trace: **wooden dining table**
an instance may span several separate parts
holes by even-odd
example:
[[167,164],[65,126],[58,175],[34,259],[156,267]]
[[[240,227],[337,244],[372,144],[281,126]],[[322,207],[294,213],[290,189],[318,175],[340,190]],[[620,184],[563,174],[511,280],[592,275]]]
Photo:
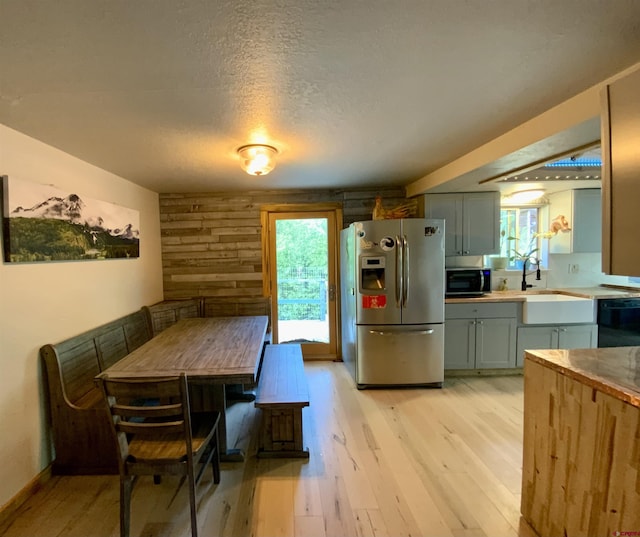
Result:
[[189,384],[191,408],[193,412],[215,410],[220,412],[219,437],[222,460],[243,460],[244,456],[240,450],[227,448],[225,384],[249,384],[256,383],[268,322],[268,316],[240,316],[235,317],[190,318],[180,320],[107,369],[102,373],[113,378],[148,378],[172,376],[185,372]]

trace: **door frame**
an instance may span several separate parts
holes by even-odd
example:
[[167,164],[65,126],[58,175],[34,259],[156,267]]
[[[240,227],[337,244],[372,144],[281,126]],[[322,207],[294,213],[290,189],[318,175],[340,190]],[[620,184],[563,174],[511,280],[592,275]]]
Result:
[[[272,235],[269,224],[271,215],[275,215],[283,213],[305,213],[332,212],[335,220],[335,227],[333,236],[328,236],[328,245],[330,249],[333,244],[333,257],[329,251],[330,269],[335,276],[334,286],[336,286],[335,299],[333,303],[333,326],[329,329],[335,333],[335,351],[325,354],[312,354],[308,353],[304,355],[304,359],[329,359],[334,360],[339,357],[341,345],[339,276],[339,241],[340,231],[343,226],[343,218],[342,203],[310,203],[306,204],[266,204],[261,207],[261,224],[263,296],[271,298],[272,312],[277,312],[277,306],[273,308],[273,302],[276,298],[271,287],[273,269],[270,262],[270,246],[275,239]],[[277,332],[277,319],[273,318],[271,323],[273,332]],[[301,345],[304,351],[305,345]]]

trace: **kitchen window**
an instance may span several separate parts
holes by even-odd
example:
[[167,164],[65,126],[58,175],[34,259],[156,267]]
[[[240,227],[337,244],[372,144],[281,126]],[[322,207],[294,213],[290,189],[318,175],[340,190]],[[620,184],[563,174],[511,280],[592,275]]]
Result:
[[516,206],[512,207],[502,207],[500,211],[500,255],[509,259],[506,270],[521,270],[523,261],[518,254],[528,255],[532,252],[531,256],[546,261],[546,252],[542,251],[542,242],[538,235],[540,228],[540,208],[529,206]]

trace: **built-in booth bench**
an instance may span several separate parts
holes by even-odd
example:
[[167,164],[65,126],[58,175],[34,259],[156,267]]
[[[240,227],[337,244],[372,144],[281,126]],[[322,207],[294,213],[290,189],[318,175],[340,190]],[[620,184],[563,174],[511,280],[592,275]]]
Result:
[[187,299],[189,300],[164,301],[148,307],[142,307],[147,314],[152,331],[152,335],[155,336],[181,319],[201,317],[202,306],[199,299]]
[[[74,475],[95,474],[118,474],[118,469],[109,420],[110,415],[94,380],[96,376],[159,333],[183,318],[206,316],[270,315],[269,299],[236,299],[232,300],[198,299],[166,301],[150,306],[58,343],[45,345],[39,349],[44,363],[50,403],[52,431],[55,450],[53,473]],[[266,382],[271,376],[271,372],[263,376]]]
[[271,457],[296,457],[305,458],[309,457],[309,451],[303,446],[303,432],[302,409],[309,405],[309,393],[300,344],[278,344],[267,346],[264,352],[259,382],[256,393],[255,406],[262,411],[258,451],[257,456],[262,458]]
[[199,300],[186,300],[155,304],[58,343],[44,345],[40,350],[44,363],[50,402],[51,420],[55,454],[52,471],[57,474],[118,474],[118,467],[110,425],[110,415],[94,379],[100,373],[152,338],[155,334],[184,317],[199,316]]
[[54,345],[48,344],[41,347],[40,352],[44,362],[49,394],[53,438],[55,450],[55,458],[52,471],[57,474],[118,474],[118,465],[109,422],[110,416],[101,392],[94,382],[96,376],[151,338],[152,334],[146,313],[141,310]]

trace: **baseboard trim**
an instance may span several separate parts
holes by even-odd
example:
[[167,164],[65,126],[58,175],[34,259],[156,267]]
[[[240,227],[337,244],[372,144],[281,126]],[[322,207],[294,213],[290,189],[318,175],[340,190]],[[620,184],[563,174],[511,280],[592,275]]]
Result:
[[475,369],[461,370],[445,369],[444,374],[445,378],[462,377],[494,376],[512,376],[523,375],[523,367],[514,367],[516,368],[494,369]]
[[0,508],[0,533],[2,533],[4,527],[14,516],[23,504],[32,496],[42,489],[45,484],[52,478],[52,466],[49,465],[37,475],[11,499]]

